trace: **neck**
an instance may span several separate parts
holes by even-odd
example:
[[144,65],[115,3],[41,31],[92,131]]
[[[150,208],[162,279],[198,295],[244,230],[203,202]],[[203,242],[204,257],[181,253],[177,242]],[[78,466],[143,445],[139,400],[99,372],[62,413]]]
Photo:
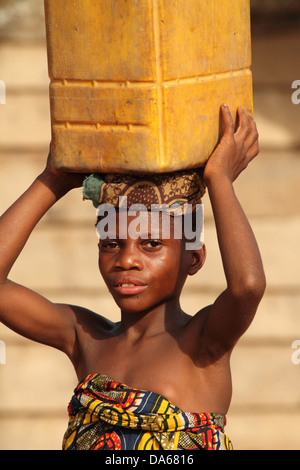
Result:
[[142,312],[132,312],[122,311],[121,314],[120,330],[134,342],[138,341],[143,337],[152,337],[167,332],[171,333],[176,329],[186,324],[190,317],[182,311],[180,304],[178,299],[175,299],[169,303],[157,306],[149,310]]

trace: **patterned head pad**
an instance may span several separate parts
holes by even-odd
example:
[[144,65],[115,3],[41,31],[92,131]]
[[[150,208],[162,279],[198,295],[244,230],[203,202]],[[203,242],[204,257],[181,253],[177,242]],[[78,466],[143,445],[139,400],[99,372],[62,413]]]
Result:
[[205,192],[205,185],[203,177],[203,169],[195,170],[183,171],[165,174],[145,175],[113,174],[94,174],[85,179],[83,194],[84,199],[92,200],[95,208],[102,204],[109,204],[117,208],[121,208],[122,202],[126,198],[127,207],[131,207],[134,204],[142,204],[147,210],[151,210],[152,206],[161,207],[181,207],[186,204],[189,204],[192,210],[196,210],[197,204],[201,204],[201,199]]

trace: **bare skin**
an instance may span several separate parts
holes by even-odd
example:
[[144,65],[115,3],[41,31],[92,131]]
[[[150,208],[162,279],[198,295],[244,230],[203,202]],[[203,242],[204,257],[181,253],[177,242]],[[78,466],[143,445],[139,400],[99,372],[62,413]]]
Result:
[[213,304],[200,309],[196,315],[191,316],[182,311],[180,304],[180,293],[187,277],[197,273],[205,261],[205,246],[196,250],[185,250],[183,240],[143,239],[107,240],[99,243],[99,269],[121,312],[121,322],[114,323],[102,316],[81,307],[62,304],[54,304],[32,291],[9,280],[9,273],[35,226],[56,201],[73,188],[81,186],[84,177],[55,171],[48,160],[47,166],[30,187],[0,218],[0,321],[21,335],[63,351],[73,363],[78,380],[90,373],[104,373],[116,380],[137,388],[145,389],[161,394],[185,411],[227,413],[231,398],[230,358],[233,348],[252,322],[265,288],[265,277],[260,255],[252,230],[234,192],[233,183],[238,176],[258,154],[258,135],[254,121],[242,108],[238,108],[239,126],[236,132],[229,109],[223,106],[224,137],[207,163],[204,174],[213,210],[227,286]]

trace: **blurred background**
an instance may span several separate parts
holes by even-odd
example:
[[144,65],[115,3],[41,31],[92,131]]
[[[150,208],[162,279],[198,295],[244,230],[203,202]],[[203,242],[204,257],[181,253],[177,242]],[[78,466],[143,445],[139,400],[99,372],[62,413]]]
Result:
[[[253,323],[233,353],[232,366],[234,392],[226,430],[237,450],[288,450],[300,448],[300,365],[292,361],[292,343],[300,338],[300,286],[299,282],[300,198],[300,106],[292,103],[292,83],[300,78],[300,0],[252,0],[252,38],[255,117],[260,135],[260,156],[236,182],[236,191],[253,227],[261,250],[268,282],[267,290]],[[6,84],[6,104],[0,104],[0,214],[31,184],[45,165],[50,139],[50,123],[47,63],[43,4],[42,0],[0,0],[0,80]],[[0,324],[0,338],[6,345],[6,364],[0,364],[0,450],[60,449],[63,435],[67,425],[67,406],[77,382],[72,366],[62,353],[24,339]],[[97,269],[97,242],[94,228],[95,210],[89,201],[82,202],[81,190],[74,190],[56,205],[41,221],[14,267],[10,277],[56,302],[79,304],[117,320],[119,316],[115,306],[108,296]],[[212,302],[224,287],[224,277],[208,197],[205,201],[206,218],[205,237],[208,253],[207,263],[198,276],[190,279],[184,291],[182,305],[189,313],[196,313],[197,307]]]

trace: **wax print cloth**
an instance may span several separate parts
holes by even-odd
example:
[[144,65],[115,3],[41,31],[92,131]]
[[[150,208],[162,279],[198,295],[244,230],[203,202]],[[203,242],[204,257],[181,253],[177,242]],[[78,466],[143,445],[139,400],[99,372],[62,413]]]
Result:
[[226,416],[214,413],[194,413],[184,412],[161,395],[148,391],[136,389],[116,381],[103,374],[92,374],[82,379],[76,388],[68,408],[69,416],[69,424],[63,440],[63,450],[232,450],[232,445],[224,430],[226,423]]

